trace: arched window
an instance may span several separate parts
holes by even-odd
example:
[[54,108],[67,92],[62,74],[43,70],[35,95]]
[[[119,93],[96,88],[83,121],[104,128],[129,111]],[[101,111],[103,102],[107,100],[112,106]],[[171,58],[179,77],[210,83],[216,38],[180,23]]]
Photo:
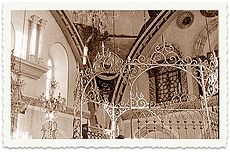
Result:
[[50,82],[54,77],[54,68],[53,63],[51,59],[49,59],[47,63],[48,71],[47,70],[46,84],[46,97],[48,100],[49,96],[50,86]]
[[61,43],[57,42],[59,43],[54,43],[51,47],[49,51],[49,55],[52,60],[53,70],[52,69],[53,74],[53,78],[58,82],[58,86],[56,91],[55,91],[54,95],[58,95],[58,93],[61,93],[61,96],[67,98],[68,84],[68,57],[66,51],[66,50]]

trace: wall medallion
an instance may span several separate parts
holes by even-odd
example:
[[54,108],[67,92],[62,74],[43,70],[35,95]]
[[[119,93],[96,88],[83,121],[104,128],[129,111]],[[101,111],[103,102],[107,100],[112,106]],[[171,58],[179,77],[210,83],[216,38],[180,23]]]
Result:
[[189,28],[192,24],[194,20],[194,16],[191,12],[187,11],[185,11],[180,14],[179,15],[177,18],[177,24],[179,28],[184,29]]

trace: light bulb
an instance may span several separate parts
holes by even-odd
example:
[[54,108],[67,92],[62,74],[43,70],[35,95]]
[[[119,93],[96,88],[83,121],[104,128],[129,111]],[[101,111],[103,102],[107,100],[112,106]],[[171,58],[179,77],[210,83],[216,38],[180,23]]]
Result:
[[86,57],[88,53],[88,47],[86,46],[84,46],[83,56]]

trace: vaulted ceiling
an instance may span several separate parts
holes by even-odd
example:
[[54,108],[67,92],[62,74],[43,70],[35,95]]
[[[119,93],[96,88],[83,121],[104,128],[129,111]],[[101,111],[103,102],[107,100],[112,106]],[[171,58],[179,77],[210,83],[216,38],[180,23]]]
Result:
[[101,51],[102,48],[101,45],[102,40],[105,44],[105,49],[115,53],[124,60],[126,59],[133,47],[136,41],[144,31],[153,19],[156,18],[161,11],[153,11],[131,10],[127,11],[123,10],[117,11],[103,11],[104,18],[100,20],[103,24],[103,31],[101,31],[100,27],[96,27],[100,24],[93,24],[92,18],[93,17],[89,15],[90,11],[86,12],[82,11],[66,11],[50,11],[60,26],[64,33],[71,46],[74,51],[75,57],[77,61],[81,61],[80,57],[81,57],[83,45],[87,45],[89,48],[89,54],[88,52],[89,61],[92,63],[97,53]]
[[[136,10],[96,11],[83,11],[63,10],[61,11],[51,11],[51,13],[57,21],[69,43],[72,48],[74,54],[77,61],[81,64],[82,58],[82,53],[84,45],[89,46],[88,61],[88,65],[92,64],[93,60],[98,52],[102,50],[101,42],[105,42],[105,49],[115,53],[125,61],[129,55],[132,58],[146,52],[144,49],[146,44],[151,42],[150,46],[157,42],[165,30],[169,28],[167,38],[170,41],[178,41],[181,47],[185,49],[185,51],[193,51],[193,46],[201,31],[205,24],[205,17],[212,19],[218,15],[218,12],[214,10],[204,11],[206,10],[198,11],[186,11],[148,10],[150,11]],[[190,48],[186,47],[188,43]],[[174,35],[177,31],[179,33]],[[154,37],[156,38],[150,41]],[[183,42],[186,41],[186,44]]]

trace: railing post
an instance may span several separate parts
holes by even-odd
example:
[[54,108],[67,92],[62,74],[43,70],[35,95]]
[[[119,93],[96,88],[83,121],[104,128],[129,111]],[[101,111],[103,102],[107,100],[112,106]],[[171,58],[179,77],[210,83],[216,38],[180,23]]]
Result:
[[[82,132],[83,128],[82,130],[82,125],[83,111],[81,110],[83,110],[82,106],[83,102],[83,95],[81,95],[80,102],[80,139],[82,139]],[[81,70],[80,73],[80,88],[82,94],[83,82],[83,70]]]
[[[208,103],[207,98],[206,91],[205,87],[204,76],[203,66],[200,66],[201,81],[202,92],[203,94],[204,101],[204,105],[205,107],[204,108],[206,112],[208,122],[207,126],[208,124],[209,136],[211,136],[211,123],[209,113],[208,105],[207,101]],[[202,106],[203,108],[203,104],[202,102]]]
[[115,117],[115,112],[114,107],[115,109],[114,104],[113,102],[112,104],[112,120],[111,125],[112,135],[112,139],[115,139],[115,132],[116,128]]

